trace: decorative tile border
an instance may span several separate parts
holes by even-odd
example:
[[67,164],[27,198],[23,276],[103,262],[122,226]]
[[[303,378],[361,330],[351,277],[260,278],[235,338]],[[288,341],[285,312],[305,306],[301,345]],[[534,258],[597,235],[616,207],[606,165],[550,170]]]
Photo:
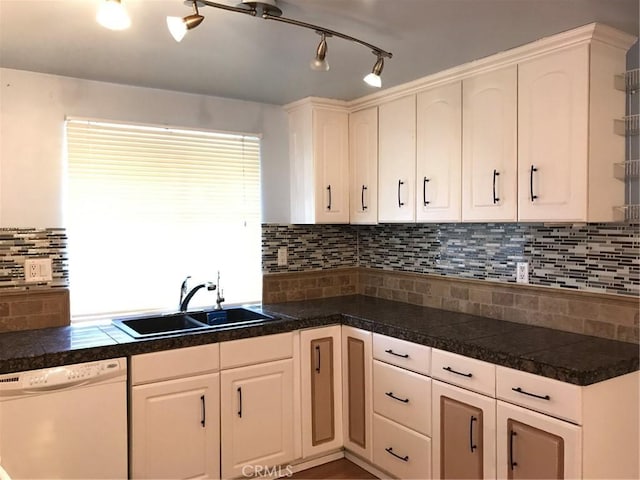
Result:
[[[516,262],[529,262],[529,280],[532,285],[549,286],[575,290],[636,296],[640,295],[640,236],[637,225],[623,224],[597,224],[548,226],[541,224],[388,224],[368,226],[304,225],[263,225],[263,273],[303,271],[360,266],[368,268],[515,283]],[[289,266],[277,267],[277,249],[283,246],[289,247]]]
[[68,287],[68,271],[66,247],[67,239],[65,229],[30,229],[0,229],[0,289],[22,287],[34,287],[33,283],[26,283],[24,279],[24,261],[28,258],[48,257],[52,259],[52,281],[36,285],[45,285],[53,287]]

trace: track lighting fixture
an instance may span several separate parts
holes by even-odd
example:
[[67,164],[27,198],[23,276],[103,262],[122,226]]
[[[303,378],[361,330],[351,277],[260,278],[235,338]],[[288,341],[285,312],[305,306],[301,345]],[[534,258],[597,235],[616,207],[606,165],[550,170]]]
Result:
[[193,14],[181,18],[172,16],[168,16],[166,20],[168,28],[173,38],[178,42],[182,41],[188,30],[195,28],[204,20],[204,16],[200,15],[198,10],[197,1],[193,0]]
[[[264,19],[274,21],[312,30],[321,35],[321,40],[316,50],[315,58],[311,61],[310,66],[314,71],[329,71],[329,65],[326,59],[328,49],[326,37],[336,37],[356,43],[370,49],[377,59],[371,72],[363,79],[369,85],[380,88],[382,83],[380,77],[384,64],[384,58],[392,58],[392,54],[360,39],[323,27],[282,16],[282,11],[276,4],[276,0],[242,0],[236,7],[207,0],[192,0],[193,13],[185,17],[167,17],[167,25],[171,34],[176,41],[180,42],[188,31],[198,26],[205,18],[198,12],[198,4],[253,16],[260,16]],[[120,0],[103,0],[103,7],[114,9],[120,9],[126,17],[127,21],[126,26],[119,28],[125,28],[129,26],[130,22]],[[108,28],[117,29],[102,22],[100,12],[97,17],[99,22]]]
[[121,1],[122,0],[102,0],[97,13],[96,18],[97,22],[106,28],[113,30],[121,30],[129,28],[131,24],[131,21],[128,14]]
[[326,34],[322,32],[318,32],[321,36],[321,40],[317,48],[315,57],[310,63],[310,68],[315,71],[328,71],[330,68],[329,64],[325,58],[328,50],[326,39]]
[[380,88],[382,84],[381,81],[381,76],[380,76],[384,66],[384,56],[378,55],[377,59],[373,67],[372,72],[365,76],[363,80],[369,85],[378,88]]

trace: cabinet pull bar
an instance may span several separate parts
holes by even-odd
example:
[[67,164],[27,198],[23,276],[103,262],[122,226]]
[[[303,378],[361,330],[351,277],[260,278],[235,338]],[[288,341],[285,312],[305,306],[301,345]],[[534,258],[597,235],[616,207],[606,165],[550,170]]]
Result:
[[472,373],[465,373],[459,372],[455,370],[448,366],[446,367],[441,367],[444,368],[442,369],[447,371],[458,375],[463,376],[470,378],[472,378]]
[[238,414],[239,418],[242,418],[242,391],[241,387],[238,387],[237,390],[239,403]]
[[321,359],[321,357],[320,346],[316,345],[315,347],[316,353],[316,367],[315,369],[317,373],[320,373]]
[[364,211],[368,208],[365,204],[365,200],[364,198],[365,194],[365,190],[369,189],[364,185],[362,185],[361,194],[361,202],[362,210]]
[[331,210],[332,204],[331,185],[328,185],[327,187],[328,195],[328,204],[327,209],[330,210]]
[[426,198],[426,185],[430,180],[426,177],[424,177],[423,182],[423,202],[424,206],[426,206],[431,203]]
[[550,396],[549,395],[545,395],[543,396],[532,393],[525,391],[520,387],[515,387],[511,389],[516,392],[530,396],[536,398],[546,400],[550,400]]
[[500,175],[500,173],[496,170],[494,168],[493,173],[493,204],[495,204],[501,200],[496,196],[496,177]]
[[405,455],[406,456],[401,456],[393,452],[392,446],[387,448],[385,448],[385,452],[386,451],[393,456],[405,462],[407,462],[409,461],[409,457]]
[[531,202],[532,202],[538,198],[538,195],[534,195],[533,184],[533,180],[534,172],[536,172],[539,170],[533,165],[531,165],[530,170],[530,190]]
[[404,183],[403,181],[399,180],[398,181],[398,206],[399,208],[403,206],[405,202],[401,202],[401,185],[405,184]]
[[473,427],[474,421],[477,421],[477,418],[475,416],[471,416],[470,419],[469,434],[469,438],[470,450],[472,454],[477,447],[478,446],[474,444],[473,439]]
[[512,430],[510,431],[509,446],[509,457],[510,469],[513,470],[518,464],[514,460],[514,444],[513,446],[514,437],[518,434],[514,431]]
[[205,396],[203,395],[199,398],[201,399],[202,415],[201,424],[204,429],[206,425],[206,411]]
[[391,349],[387,349],[389,350],[385,350],[385,353],[389,353],[389,354],[403,358],[409,358],[409,355],[407,354],[400,354],[395,352]]
[[394,392],[385,392],[385,396],[386,395],[396,400],[404,403],[408,403],[409,401],[409,399],[407,398],[405,399],[397,397],[392,393]]

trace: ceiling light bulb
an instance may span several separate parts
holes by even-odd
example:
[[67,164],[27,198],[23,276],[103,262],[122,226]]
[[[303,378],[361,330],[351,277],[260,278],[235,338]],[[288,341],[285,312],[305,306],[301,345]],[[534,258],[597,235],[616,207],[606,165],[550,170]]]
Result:
[[363,80],[369,85],[377,88],[381,88],[382,84],[380,75],[383,69],[384,65],[384,59],[382,56],[378,56],[377,60],[373,67],[372,72],[365,76]]
[[326,38],[325,34],[323,32],[321,40],[317,48],[316,55],[314,59],[310,63],[310,68],[315,71],[327,71],[331,68],[326,60],[326,56],[328,49]]
[[131,24],[130,18],[125,8],[122,4],[120,0],[104,0],[100,5],[96,17],[97,22],[106,28],[113,30],[121,30],[129,28]]
[[167,25],[170,32],[176,42],[180,42],[184,37],[188,31],[198,26],[204,20],[204,16],[200,15],[198,9],[196,0],[193,0],[193,14],[187,16],[183,18],[177,17],[166,17]]

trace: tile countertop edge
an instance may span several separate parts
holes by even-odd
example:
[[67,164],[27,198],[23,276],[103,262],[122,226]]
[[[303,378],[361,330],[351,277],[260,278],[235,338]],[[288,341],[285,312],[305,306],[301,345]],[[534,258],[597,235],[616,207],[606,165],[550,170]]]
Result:
[[[334,324],[342,324],[373,332],[391,336],[459,354],[491,363],[535,374],[581,386],[585,386],[639,370],[639,356],[606,357],[595,366],[587,367],[577,365],[573,368],[559,363],[553,364],[546,361],[475,344],[471,341],[430,335],[427,331],[389,323],[363,315],[343,313],[343,309],[335,305],[316,305],[310,302],[294,312],[280,312],[284,304],[263,306],[264,312],[277,316],[276,320],[248,327],[178,335],[141,340],[130,338],[111,325],[100,327],[70,327],[46,329],[42,331],[29,331],[30,342],[52,342],[53,337],[60,343],[47,344],[47,349],[38,344],[12,355],[10,351],[12,343],[0,334],[0,347],[8,350],[0,360],[0,374],[121,357],[172,349],[267,335]],[[97,334],[95,344],[84,346],[73,346],[70,337],[84,328],[90,329]],[[583,336],[585,340],[596,337]]]

